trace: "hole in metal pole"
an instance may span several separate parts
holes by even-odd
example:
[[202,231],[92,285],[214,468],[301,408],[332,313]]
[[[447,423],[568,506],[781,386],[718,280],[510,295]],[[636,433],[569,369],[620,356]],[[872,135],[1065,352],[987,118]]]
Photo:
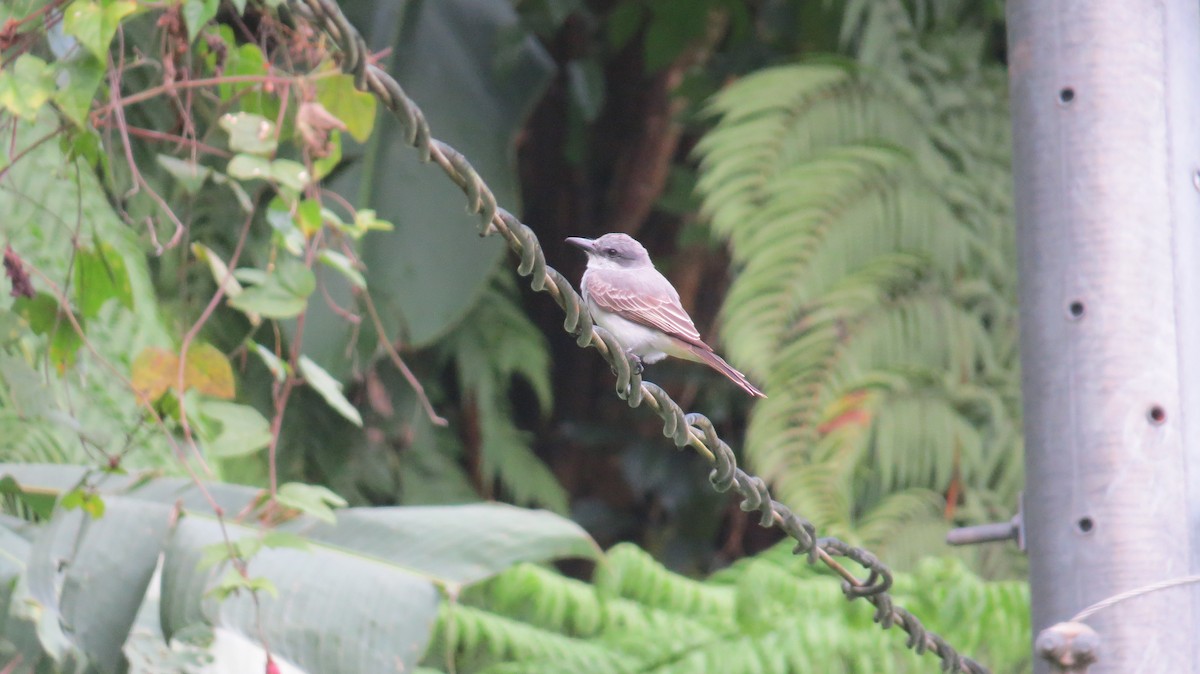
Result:
[[1085,304],[1080,300],[1072,300],[1068,306],[1068,315],[1073,320],[1078,320],[1082,318],[1085,312]]
[[1086,534],[1091,532],[1094,528],[1094,522],[1091,517],[1086,516],[1079,519],[1077,523],[1077,527],[1080,532]]
[[1153,405],[1148,412],[1148,418],[1150,422],[1156,425],[1160,425],[1166,421],[1166,413],[1163,407],[1159,405]]
[[1059,99],[1062,104],[1069,104],[1075,99],[1075,92],[1073,88],[1069,87],[1063,87],[1059,93]]

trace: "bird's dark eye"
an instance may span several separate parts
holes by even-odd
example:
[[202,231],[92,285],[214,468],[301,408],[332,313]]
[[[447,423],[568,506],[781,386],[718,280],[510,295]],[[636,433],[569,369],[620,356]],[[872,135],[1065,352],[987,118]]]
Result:
[[611,257],[616,257],[618,253],[616,249],[614,248],[607,248],[604,252],[606,253],[605,254]]

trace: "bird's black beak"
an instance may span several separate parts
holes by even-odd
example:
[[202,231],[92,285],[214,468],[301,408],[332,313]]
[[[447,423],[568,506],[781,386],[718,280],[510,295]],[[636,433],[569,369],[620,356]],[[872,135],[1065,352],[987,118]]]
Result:
[[569,237],[565,239],[566,242],[583,250],[586,252],[592,252],[594,249],[594,240],[581,237]]

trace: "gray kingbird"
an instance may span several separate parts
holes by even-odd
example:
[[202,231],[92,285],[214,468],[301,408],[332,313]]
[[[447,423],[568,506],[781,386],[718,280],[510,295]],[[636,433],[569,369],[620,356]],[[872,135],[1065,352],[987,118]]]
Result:
[[679,294],[669,281],[655,268],[645,248],[633,238],[621,233],[609,233],[594,240],[580,237],[568,237],[567,242],[584,250],[589,259],[581,281],[582,294],[593,321],[611,333],[641,362],[652,364],[670,356],[703,363],[724,375],[752,396],[766,398],[765,394],[719,356],[701,338],[691,318],[681,304]]

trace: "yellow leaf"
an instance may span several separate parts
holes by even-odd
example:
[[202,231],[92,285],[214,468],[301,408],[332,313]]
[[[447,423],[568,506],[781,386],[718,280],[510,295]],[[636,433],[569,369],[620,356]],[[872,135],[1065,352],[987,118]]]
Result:
[[170,351],[157,347],[146,347],[135,359],[132,366],[132,381],[134,388],[152,402],[161,397],[177,380],[179,363],[178,356]]
[[235,398],[235,386],[232,368],[228,360],[221,351],[209,344],[199,344],[191,347],[188,352],[185,373],[185,387],[210,396],[226,400]]
[[[235,397],[235,384],[231,365],[222,352],[208,344],[198,344],[189,348],[184,375],[184,389],[193,389],[200,393],[220,399],[231,399]],[[167,390],[177,387],[179,370],[179,358],[177,354],[159,347],[147,347],[135,359],[132,368],[132,381],[134,388],[152,402],[158,400]]]

